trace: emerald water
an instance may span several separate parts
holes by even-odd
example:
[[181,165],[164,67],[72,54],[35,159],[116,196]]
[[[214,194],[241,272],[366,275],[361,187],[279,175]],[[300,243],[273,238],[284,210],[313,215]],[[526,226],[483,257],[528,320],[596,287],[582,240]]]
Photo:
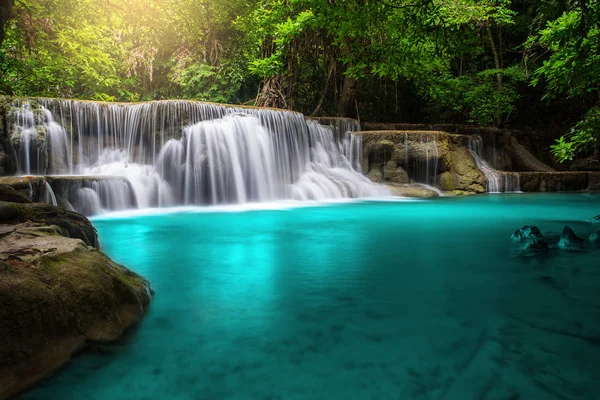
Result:
[[584,239],[600,227],[585,221],[600,213],[600,194],[546,195],[499,195],[419,201],[354,203],[287,209],[241,211],[222,209],[181,211],[169,214],[110,217],[94,220],[104,249],[112,258],[148,278],[157,292],[146,318],[118,344],[94,347],[22,399],[491,399],[597,399],[600,392],[600,249],[587,248],[581,254],[552,249],[546,254],[529,257],[520,256],[509,236],[520,226],[536,224],[554,245],[565,223]]

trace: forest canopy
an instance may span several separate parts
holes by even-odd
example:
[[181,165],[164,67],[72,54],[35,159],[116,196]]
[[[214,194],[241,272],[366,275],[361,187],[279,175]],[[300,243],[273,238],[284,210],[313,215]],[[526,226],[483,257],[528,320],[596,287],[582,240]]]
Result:
[[136,101],[175,98],[287,108],[318,116],[346,116],[376,121],[458,123],[501,126],[537,131],[549,138],[561,137],[551,148],[558,161],[568,161],[600,151],[600,6],[596,0],[169,0],[0,0],[0,92],[6,95],[75,98],[108,101]]

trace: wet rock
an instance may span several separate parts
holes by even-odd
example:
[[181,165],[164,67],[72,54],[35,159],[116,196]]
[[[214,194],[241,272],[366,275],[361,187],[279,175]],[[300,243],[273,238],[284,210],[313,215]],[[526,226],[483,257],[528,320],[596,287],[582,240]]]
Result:
[[97,249],[97,240],[94,228],[85,217],[45,204],[20,204],[0,202],[0,399],[11,398],[32,386],[67,363],[75,353],[93,342],[102,343],[118,339],[125,330],[140,320],[152,294],[148,282],[133,272],[115,263]]
[[405,184],[409,183],[409,177],[407,173],[403,168],[399,167],[395,161],[391,160],[386,163],[386,164],[383,170],[383,178],[384,180],[392,183]]
[[416,185],[408,185],[388,184],[387,187],[389,188],[393,195],[401,197],[422,198],[428,198],[439,197],[439,193],[434,190],[429,188],[422,185],[414,184]]
[[511,237],[513,240],[522,243],[524,243],[535,240],[542,240],[543,237],[538,227],[534,226],[524,226],[513,233]]
[[596,215],[598,216],[593,217],[591,220],[592,223],[596,224],[600,224],[600,215]]
[[87,218],[77,213],[47,204],[40,203],[20,204],[0,201],[0,224],[14,224],[30,222],[46,226],[59,226],[67,232],[68,237],[80,239],[88,246],[98,247],[98,240],[96,231]]
[[591,243],[599,247],[600,247],[600,230],[599,230],[594,233],[590,235],[589,240]]
[[549,250],[549,246],[547,242],[544,240],[540,238],[532,238],[523,244],[522,249],[523,252],[528,253],[546,252]]
[[31,202],[28,198],[18,191],[11,186],[3,184],[0,184],[0,201],[12,202],[17,203],[29,203]]
[[583,246],[584,240],[576,235],[572,229],[567,225],[563,229],[560,240],[557,246],[561,249],[569,251],[579,251],[583,250]]
[[383,171],[382,173],[380,164],[373,164],[369,167],[369,171],[367,175],[367,176],[370,180],[374,182],[379,183],[383,181]]
[[455,190],[455,182],[454,177],[452,173],[448,171],[447,171],[443,173],[438,177],[438,184],[441,190],[445,191],[450,192]]

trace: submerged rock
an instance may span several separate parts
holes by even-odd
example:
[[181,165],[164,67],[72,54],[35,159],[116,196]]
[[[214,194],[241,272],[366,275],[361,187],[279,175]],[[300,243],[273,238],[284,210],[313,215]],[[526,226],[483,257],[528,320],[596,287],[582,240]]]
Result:
[[600,230],[599,230],[594,233],[590,235],[589,240],[591,243],[597,245],[595,246],[600,246]]
[[600,224],[600,215],[596,215],[598,216],[593,217],[591,220],[592,223],[596,224]]
[[518,242],[523,243],[535,240],[541,240],[543,236],[542,235],[538,227],[534,226],[524,226],[513,233],[511,237],[513,240]]
[[72,355],[85,347],[88,343],[113,341],[119,338],[127,328],[139,321],[152,295],[148,282],[128,269],[115,263],[97,249],[97,237],[94,228],[86,218],[60,208],[42,204],[0,203],[0,399],[10,398],[29,388],[68,362]]
[[581,251],[583,248],[584,239],[577,236],[571,228],[566,224],[562,232],[560,240],[557,246],[561,249],[569,251]]
[[540,238],[533,238],[523,244],[522,249],[523,252],[530,252],[528,253],[537,252],[545,252],[549,250],[549,246],[547,242],[544,240]]

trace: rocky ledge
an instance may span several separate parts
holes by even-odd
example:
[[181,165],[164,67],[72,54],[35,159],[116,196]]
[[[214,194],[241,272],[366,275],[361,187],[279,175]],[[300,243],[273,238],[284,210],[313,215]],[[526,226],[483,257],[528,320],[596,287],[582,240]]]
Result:
[[88,219],[78,214],[46,204],[31,203],[16,192],[6,190],[0,200],[9,199],[13,202],[0,201],[0,321],[0,399],[8,399],[29,388],[68,362],[73,354],[83,349],[90,343],[113,341],[119,338],[125,330],[140,320],[151,297],[151,290],[147,281],[126,268],[115,263],[98,250],[97,234]]

